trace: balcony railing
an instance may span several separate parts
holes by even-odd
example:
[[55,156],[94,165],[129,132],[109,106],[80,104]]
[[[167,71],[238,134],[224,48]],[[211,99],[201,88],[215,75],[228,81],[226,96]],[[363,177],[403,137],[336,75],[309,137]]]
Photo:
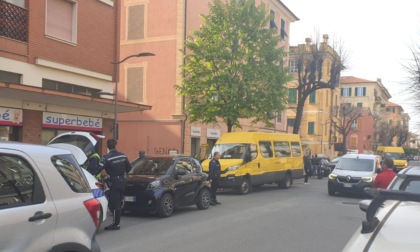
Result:
[[28,40],[28,10],[1,0],[0,1],[0,36],[9,38],[20,41],[27,42]]

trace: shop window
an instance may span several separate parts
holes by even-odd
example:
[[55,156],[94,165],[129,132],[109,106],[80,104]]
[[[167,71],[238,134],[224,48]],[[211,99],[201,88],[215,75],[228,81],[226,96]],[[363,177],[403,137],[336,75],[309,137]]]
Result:
[[145,37],[145,6],[143,5],[137,5],[133,6],[129,6],[128,8],[127,31],[127,40],[133,40],[144,39]]
[[75,43],[77,42],[77,2],[74,0],[65,0],[67,1],[59,0],[47,0],[46,7],[46,34],[56,38]]

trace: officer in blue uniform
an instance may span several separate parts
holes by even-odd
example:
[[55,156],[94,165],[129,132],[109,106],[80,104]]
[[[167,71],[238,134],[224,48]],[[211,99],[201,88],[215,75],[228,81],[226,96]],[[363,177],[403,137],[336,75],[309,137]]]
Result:
[[109,150],[108,154],[104,155],[103,159],[101,163],[102,171],[102,175],[108,175],[110,189],[108,195],[108,204],[109,208],[113,213],[113,223],[106,227],[105,226],[105,230],[120,230],[121,204],[123,199],[123,195],[126,185],[126,181],[124,175],[128,173],[131,169],[130,163],[127,157],[122,153],[116,150],[117,141],[114,139],[109,139],[107,142],[107,146]]
[[219,186],[220,186],[220,182],[221,166],[219,161],[220,157],[220,153],[219,152],[215,152],[213,156],[213,158],[210,162],[209,167],[209,180],[211,184],[211,205],[222,204],[216,200],[216,193]]

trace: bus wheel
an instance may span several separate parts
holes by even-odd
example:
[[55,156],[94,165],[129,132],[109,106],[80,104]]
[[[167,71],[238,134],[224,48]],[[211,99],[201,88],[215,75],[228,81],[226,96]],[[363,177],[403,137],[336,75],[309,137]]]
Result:
[[242,181],[241,185],[239,189],[240,194],[244,195],[249,193],[251,190],[251,186],[249,178],[244,177]]
[[292,179],[290,174],[288,173],[287,173],[284,178],[284,179],[278,182],[278,187],[283,189],[287,189],[290,188],[290,187],[292,183]]

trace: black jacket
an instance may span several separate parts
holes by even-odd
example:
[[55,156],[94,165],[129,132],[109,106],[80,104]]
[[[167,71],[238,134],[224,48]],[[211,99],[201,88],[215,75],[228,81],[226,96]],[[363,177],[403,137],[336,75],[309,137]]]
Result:
[[209,179],[215,180],[219,180],[220,178],[221,170],[221,166],[219,161],[215,159],[213,159],[210,161],[209,168]]

